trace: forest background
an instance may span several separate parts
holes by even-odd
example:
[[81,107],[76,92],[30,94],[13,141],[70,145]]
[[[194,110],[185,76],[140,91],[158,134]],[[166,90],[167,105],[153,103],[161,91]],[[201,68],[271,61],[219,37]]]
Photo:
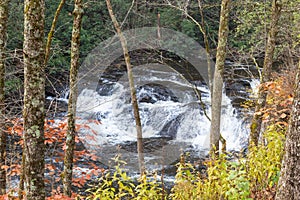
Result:
[[[237,1],[231,2],[229,21],[229,32],[226,50],[227,54],[226,59],[235,63],[255,65],[259,70],[263,69],[270,30],[272,26],[272,13],[274,6],[274,2],[280,4],[281,14],[275,27],[277,33],[270,76],[267,81],[262,81],[261,91],[267,91],[268,96],[266,105],[255,112],[255,116],[260,116],[265,127],[265,142],[255,145],[246,157],[237,163],[228,161],[225,154],[208,162],[207,177],[198,179],[197,173],[192,165],[182,160],[178,166],[178,173],[174,188],[170,192],[170,198],[179,199],[191,198],[195,199],[199,196],[215,199],[224,198],[232,199],[247,198],[266,199],[275,197],[283,153],[284,136],[288,126],[294,92],[294,83],[299,55],[299,0],[292,1]],[[142,27],[155,27],[158,23],[157,18],[160,14],[160,26],[176,30],[188,35],[204,46],[209,46],[212,59],[217,56],[218,36],[221,1],[165,1],[113,1],[112,4],[117,18],[122,24],[122,31]],[[5,116],[6,122],[5,131],[9,130],[8,143],[4,148],[8,149],[5,164],[0,167],[9,179],[20,174],[22,157],[20,149],[23,141],[18,139],[21,135],[23,130],[20,120],[23,108],[24,80],[23,40],[24,36],[23,27],[23,14],[24,6],[23,1],[11,0],[8,7],[7,38],[5,66],[6,64],[5,87]],[[52,43],[49,62],[45,69],[46,79],[45,95],[58,97],[64,93],[69,84],[69,76],[71,45],[70,40],[72,36],[74,2],[66,0],[59,15]],[[80,36],[80,63],[99,43],[116,34],[105,1],[85,1],[82,5],[84,12]],[[167,193],[156,184],[149,186],[145,176],[140,182],[142,190],[135,188],[136,192],[130,193],[133,186],[129,185],[116,191],[108,191],[114,194],[113,199],[123,198],[149,191],[155,193],[153,199],[167,198]],[[50,145],[59,140],[63,143],[66,132],[63,122],[58,128],[51,127],[53,112],[47,112],[49,119],[46,133],[46,144]],[[49,32],[59,1],[45,1],[45,33]],[[46,194],[61,197],[61,188],[53,182],[59,182],[60,178],[50,181],[51,191]],[[96,186],[102,190],[92,189],[91,196],[103,195],[109,186]],[[72,180],[74,185],[82,187],[86,182],[86,178],[80,177]],[[50,163],[46,165],[50,173],[57,173],[55,166]],[[93,175],[98,175],[102,171],[94,165]],[[14,194],[14,190],[5,191],[6,197]],[[76,152],[78,157],[85,154],[84,150]],[[248,102],[247,106],[254,107],[255,102]],[[262,163],[261,169],[257,170],[258,163]],[[112,184],[120,183],[109,178]],[[120,167],[114,172],[119,174]],[[103,179],[104,175],[100,183],[107,181]],[[208,40],[206,45],[206,35]],[[53,136],[58,137],[53,140]],[[20,153],[11,153],[16,151]]]

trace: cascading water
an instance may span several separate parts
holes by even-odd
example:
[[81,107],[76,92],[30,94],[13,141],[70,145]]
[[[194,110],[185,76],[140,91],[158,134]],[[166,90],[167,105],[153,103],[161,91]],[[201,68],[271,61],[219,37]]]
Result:
[[68,103],[69,91],[69,90],[67,87],[66,89],[62,91],[60,96],[59,97],[55,97],[49,96],[45,99],[52,101],[56,100],[54,101],[59,101],[63,102]]
[[[209,144],[209,136],[210,122],[204,114],[206,112],[210,116],[210,94],[208,88],[200,82],[194,82],[195,86],[183,78],[178,72],[154,64],[151,66],[134,68],[135,80],[136,85],[143,132],[143,136],[145,139],[145,156],[146,166],[153,166],[157,164],[170,164],[177,160],[183,151],[193,151],[196,156],[208,150]],[[80,136],[86,147],[91,150],[96,152],[104,164],[108,164],[108,160],[114,156],[118,152],[122,154],[123,159],[131,165],[137,166],[136,143],[136,136],[135,123],[132,110],[129,87],[125,76],[117,82],[113,83],[108,80],[103,80],[108,84],[104,84],[98,91],[87,89],[82,90],[78,98],[78,106],[77,111],[80,118],[79,123],[86,124],[91,128],[80,130]],[[223,95],[221,135],[227,140],[227,150],[239,150],[246,146],[248,132],[247,131],[247,125],[241,120],[228,97]],[[195,93],[194,86],[201,92],[202,103],[206,105],[206,111],[203,111],[201,107],[200,102]],[[101,121],[101,125],[90,121],[91,119]]]

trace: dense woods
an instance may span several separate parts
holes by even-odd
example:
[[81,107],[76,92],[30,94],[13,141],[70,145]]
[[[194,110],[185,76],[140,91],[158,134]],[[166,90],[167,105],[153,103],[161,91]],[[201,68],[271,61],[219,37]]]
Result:
[[[104,1],[76,0],[51,1],[47,0],[1,0],[0,5],[0,199],[200,199],[269,199],[296,200],[300,198],[299,98],[300,92],[299,80],[300,66],[300,0],[287,1],[279,0],[266,1],[194,0],[166,0],[150,1],[108,0]],[[174,140],[178,139],[177,132],[184,115],[180,113],[173,121],[162,127],[161,143],[150,144],[155,138],[147,138],[148,131],[143,127],[149,124],[142,120],[146,112],[145,103],[149,103],[153,108],[158,101],[179,103],[185,98],[177,98],[170,88],[178,83],[172,79],[174,71],[194,90],[195,102],[187,102],[183,107],[196,102],[196,108],[210,123],[208,151],[198,158],[191,159],[186,149],[180,149],[182,155],[167,163],[175,148],[168,152],[164,146],[175,146]],[[96,138],[100,133],[96,130],[108,116],[101,110],[94,114],[77,115],[77,98],[79,94],[78,87],[84,77],[79,76],[80,67],[86,67],[90,72],[108,61],[99,61],[90,68],[85,66],[98,44],[109,44],[113,49],[103,49],[105,56],[117,49],[120,43],[121,55],[99,74],[96,70],[92,73],[96,76],[94,92],[95,99],[108,96],[116,91],[123,94],[117,82],[128,80],[128,91],[121,99],[123,104],[130,102],[125,112],[133,120],[119,127],[131,132],[134,141],[116,145],[107,152],[100,147]],[[245,90],[247,100],[237,94],[230,94],[239,101],[233,111],[246,126],[247,141],[241,150],[226,151],[226,142],[221,127],[221,120],[233,127],[237,125],[223,118],[224,108],[223,101],[229,87],[238,86],[238,91],[256,80],[260,81],[257,95]],[[161,85],[148,83],[140,86],[142,78],[138,70],[143,67],[147,68],[152,63],[170,66],[173,70],[167,72],[170,84]],[[144,44],[143,48],[130,50],[133,39],[142,46],[145,38],[136,38],[125,31],[130,30],[142,31],[144,27],[154,27],[155,32],[150,39],[157,46],[151,47]],[[178,41],[176,34],[171,36],[169,43],[162,41],[168,29],[174,30],[202,45],[203,51],[196,55],[186,55],[185,49],[193,49],[187,41]],[[129,153],[129,157],[140,166],[138,171],[128,170],[122,156],[118,154],[103,163],[100,157],[116,149],[118,153],[123,147]],[[150,147],[156,151],[158,147],[164,156],[162,169],[151,171],[149,163],[152,158],[146,157]],[[193,67],[189,56],[199,58],[208,72],[207,80]],[[163,44],[173,46],[172,41],[178,43],[180,56],[159,46]],[[187,136],[199,134],[192,128],[201,122],[191,119]],[[86,147],[86,140],[94,141],[95,147],[92,151]],[[101,137],[105,144],[114,133]],[[150,96],[140,94],[148,88],[152,92]],[[234,70],[240,70],[241,65],[243,69],[235,80]],[[208,102],[202,99],[207,96],[212,99]],[[120,110],[114,110],[116,115],[121,115]],[[114,100],[110,98],[100,105]],[[81,132],[93,134],[83,136]],[[102,85],[110,88],[101,90]],[[84,122],[86,115],[92,115]],[[94,101],[90,98],[86,104]],[[161,107],[161,112],[168,112]],[[127,77],[121,77],[126,72]],[[151,73],[147,77],[155,76]]]

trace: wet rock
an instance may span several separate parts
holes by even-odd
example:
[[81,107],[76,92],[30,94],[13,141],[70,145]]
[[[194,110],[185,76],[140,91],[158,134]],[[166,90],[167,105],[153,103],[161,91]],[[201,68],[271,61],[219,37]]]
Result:
[[234,98],[231,102],[234,107],[240,107],[247,99],[246,98],[238,97],[236,98]]
[[251,89],[251,86],[249,80],[228,80],[226,83],[226,89],[230,91],[230,90],[237,91],[245,91]]
[[[169,143],[167,142],[171,140],[169,137],[155,137],[153,138],[144,138],[143,141],[144,153],[149,153],[154,152],[160,149]],[[128,141],[121,144],[119,144],[121,148],[122,149],[129,152],[136,153],[137,153],[137,142],[135,141]]]
[[115,83],[109,82],[105,82],[107,83],[103,83],[100,88],[100,84],[98,84],[98,86],[96,90],[100,96],[108,96],[112,95],[114,86],[115,86]]
[[169,101],[178,102],[178,99],[170,89],[162,85],[161,85],[153,83],[149,84],[146,84],[138,88],[137,93],[138,94],[137,97],[139,102],[151,103],[153,104],[157,102],[158,101]]
[[176,139],[176,136],[177,130],[180,124],[182,117],[182,115],[177,116],[175,119],[174,119],[168,122],[162,129],[159,134],[160,136],[172,139]]
[[241,104],[246,101],[252,99],[251,94],[251,84],[250,84],[253,78],[254,77],[258,77],[259,73],[257,69],[254,65],[237,65],[233,63],[227,63],[225,67],[224,76],[225,92],[227,96],[231,99],[231,102],[233,106],[238,112],[239,113],[243,112],[243,109],[241,108]]

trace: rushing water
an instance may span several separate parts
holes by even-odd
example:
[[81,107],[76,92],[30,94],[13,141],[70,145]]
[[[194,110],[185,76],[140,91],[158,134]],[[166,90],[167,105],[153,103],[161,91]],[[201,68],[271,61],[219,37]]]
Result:
[[[145,139],[145,154],[146,166],[152,168],[156,165],[167,165],[172,163],[178,159],[180,154],[184,151],[192,151],[195,157],[198,156],[203,157],[209,146],[209,137],[210,123],[204,112],[210,117],[210,93],[206,85],[202,84],[200,81],[191,83],[186,80],[179,74],[175,71],[154,64],[151,66],[134,68],[135,82],[138,89],[137,94],[142,125],[143,135]],[[113,83],[108,80],[104,80],[105,84],[101,86],[98,90],[84,89],[79,94],[77,111],[80,118],[79,123],[86,124],[91,128],[80,130],[80,137],[86,148],[96,152],[101,162],[105,164],[109,165],[108,161],[117,153],[121,153],[123,158],[130,165],[137,167],[136,138],[136,134],[135,123],[132,110],[129,87],[125,76],[116,83]],[[243,121],[240,114],[233,107],[229,98],[223,94],[222,108],[221,133],[226,140],[228,150],[240,150],[246,146],[248,134],[248,124]],[[201,93],[201,102],[200,102],[195,93],[195,86]],[[200,103],[205,104],[205,112]],[[94,122],[101,121],[101,124]]]

